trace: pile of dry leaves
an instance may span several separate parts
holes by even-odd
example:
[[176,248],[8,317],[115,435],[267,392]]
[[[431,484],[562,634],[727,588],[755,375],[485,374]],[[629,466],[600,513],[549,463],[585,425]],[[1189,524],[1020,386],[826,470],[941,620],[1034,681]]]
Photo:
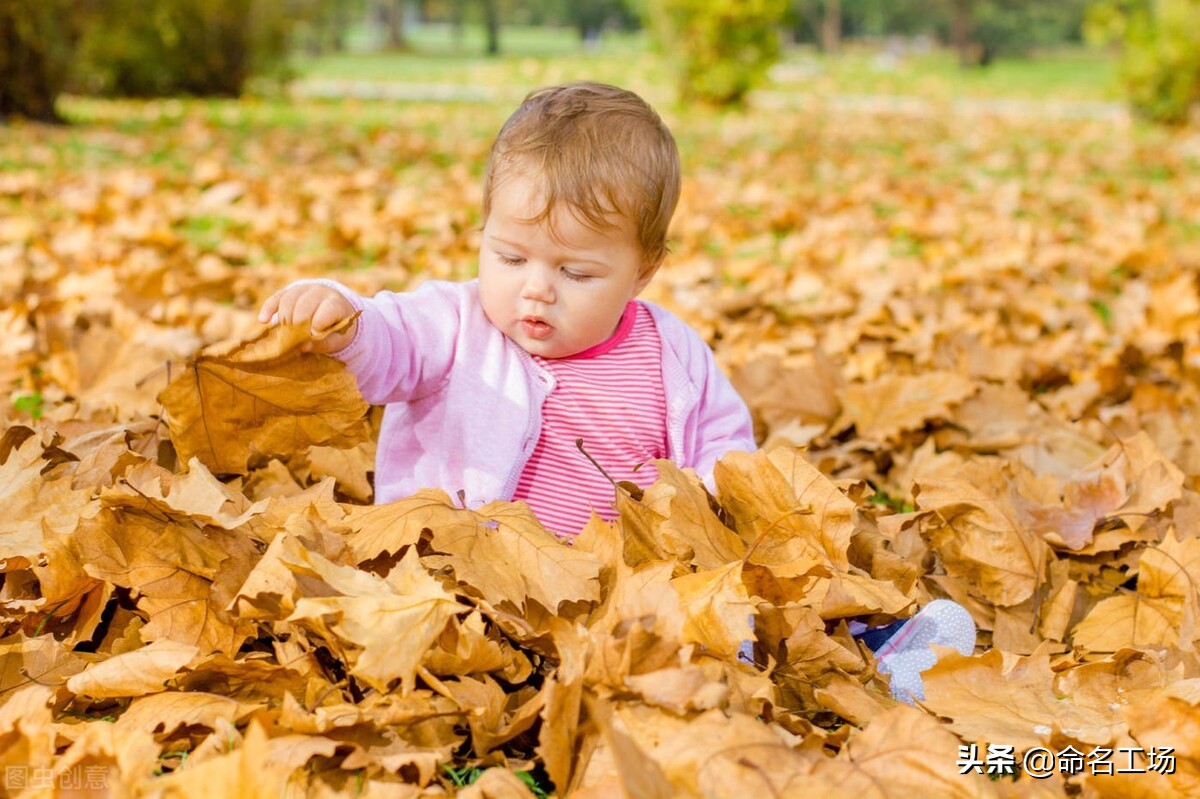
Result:
[[[475,163],[487,138],[461,109],[412,110],[449,117],[442,138],[399,126],[366,132],[331,127],[323,146],[306,130],[268,129],[256,140],[198,118],[133,134],[99,127],[83,135],[117,156],[84,166],[21,129],[3,131],[0,153],[26,166],[0,176],[0,377],[12,391],[0,414],[0,769],[9,795],[218,796],[526,797],[548,789],[575,796],[1193,796],[1200,792],[1200,593],[1199,425],[1200,257],[1185,220],[1200,218],[1200,138],[1114,130],[1083,122],[1029,123],[829,117],[820,113],[700,119],[682,137],[690,169],[671,262],[646,295],[673,307],[706,335],[752,408],[765,449],[720,462],[715,497],[665,461],[653,488],[617,491],[618,523],[594,519],[571,548],[558,543],[521,504],[496,503],[472,512],[436,490],[383,506],[370,506],[375,412],[364,406],[337,362],[299,352],[296,332],[255,326],[257,303],[286,280],[355,258],[376,268],[336,272],[362,291],[470,274],[478,194],[470,169],[428,167],[448,154]],[[946,655],[926,676],[927,699],[915,708],[897,704],[845,622],[900,619],[936,595],[967,605],[983,632],[975,656]],[[1004,776],[962,766],[971,746],[1013,749],[1129,753],[1110,774],[1093,768]],[[137,155],[182,152],[177,166],[138,166]],[[754,619],[756,668],[735,660]],[[1170,770],[1148,758],[1171,750]]]

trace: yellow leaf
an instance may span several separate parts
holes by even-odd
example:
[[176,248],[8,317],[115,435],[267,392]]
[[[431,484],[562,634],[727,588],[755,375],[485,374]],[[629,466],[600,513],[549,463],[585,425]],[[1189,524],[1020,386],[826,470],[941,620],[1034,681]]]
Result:
[[838,430],[854,425],[860,437],[882,441],[894,438],[904,431],[920,428],[928,420],[945,416],[949,409],[975,393],[979,386],[975,381],[956,373],[946,372],[930,372],[918,375],[888,375],[865,384],[850,384],[841,390],[842,415],[834,426]]
[[173,677],[200,652],[195,646],[179,643],[169,640],[158,640],[136,651],[116,655],[91,666],[67,681],[67,688],[75,694],[99,698],[142,696],[164,690],[166,681]]
[[[76,537],[87,574],[139,592],[138,607],[150,617],[141,634],[145,640],[168,639],[197,646],[202,653],[217,651],[234,654],[248,633],[246,626],[235,622],[224,609],[225,603],[213,594],[218,567],[236,555],[247,561],[253,546],[243,538],[237,538],[218,528],[198,529],[190,523],[166,522],[138,512],[104,510],[77,532]],[[236,570],[228,570],[236,578]]]
[[947,573],[963,580],[970,586],[972,593],[998,605],[1016,605],[1029,598],[1043,579],[1048,547],[1043,539],[1033,533],[1018,521],[1016,512],[1006,496],[996,496],[965,480],[926,481],[919,486],[918,503],[929,539],[944,561]]
[[1097,652],[1114,652],[1126,646],[1147,647],[1177,647],[1192,652],[1197,635],[1197,615],[1200,610],[1196,589],[1200,581],[1200,538],[1181,539],[1169,533],[1158,546],[1145,549],[1140,557],[1136,592],[1102,599],[1074,629],[1073,638],[1076,645]]
[[159,779],[155,785],[164,799],[209,799],[216,796],[225,799],[274,799],[285,794],[291,769],[286,765],[278,765],[267,760],[270,750],[267,736],[258,720],[253,720],[246,732],[240,748],[194,764],[186,764],[183,768]]
[[471,511],[454,506],[447,494],[439,489],[423,489],[408,497],[382,505],[349,507],[341,525],[349,530],[348,543],[356,562],[363,563],[385,554],[398,554],[403,548],[416,544],[423,531],[448,527],[463,527],[474,531],[477,520]]
[[836,780],[846,794],[865,799],[905,799],[916,796],[934,796],[949,799],[995,796],[985,775],[960,775],[955,765],[958,758],[959,738],[924,712],[900,704],[875,715],[861,732],[853,734],[837,758],[823,762],[818,767],[817,772]]
[[368,472],[374,472],[375,443],[368,441],[349,448],[339,447],[317,446],[310,447],[307,454],[307,462],[315,478],[333,477],[342,493],[358,501],[369,503],[373,495],[373,490],[368,478]]
[[229,529],[237,528],[268,505],[265,500],[251,504],[245,496],[218,481],[199,459],[194,458],[188,462],[188,472],[176,475],[151,462],[141,463],[128,470],[114,488],[103,490],[100,495],[105,507],[128,507],[141,510],[151,510],[184,515],[199,523]]
[[845,571],[849,565],[847,550],[854,527],[853,519],[854,503],[815,467],[794,450],[780,447],[766,453],[729,453],[717,463],[714,471],[721,506],[731,513],[738,533],[749,546],[748,562],[769,566],[780,578],[804,575],[817,566]]
[[670,460],[660,459],[653,462],[658,471],[658,479],[644,494],[642,502],[664,517],[655,532],[674,555],[680,556],[702,569],[717,568],[745,556],[746,544],[731,530],[720,521],[709,505],[708,496],[699,480],[692,474],[685,474]]
[[134,698],[125,712],[120,715],[115,723],[116,729],[123,733],[128,731],[159,732],[164,736],[169,736],[182,726],[199,726],[214,730],[223,722],[235,722],[244,715],[245,709],[236,701],[228,697],[200,691],[185,692],[165,692]]
[[922,674],[927,695],[922,705],[933,712],[949,719],[951,728],[965,740],[997,742],[1014,745],[1020,751],[1047,743],[1053,734],[1060,734],[1074,741],[1095,745],[1106,744],[1125,728],[1117,709],[1115,690],[1107,703],[1097,702],[1094,692],[1081,696],[1078,701],[1065,693],[1050,666],[1048,646],[1044,644],[1030,657],[1016,657],[993,649],[977,656],[966,657],[953,652],[943,653],[937,663]]
[[683,575],[672,580],[672,585],[678,593],[685,618],[682,633],[684,642],[694,642],[716,655],[725,658],[734,658],[741,644],[754,636],[750,621],[753,610],[746,588],[741,579],[742,563],[738,561],[717,569]]
[[198,457],[212,472],[245,474],[251,454],[287,455],[313,445],[353,446],[366,439],[369,433],[365,417],[367,406],[358,393],[353,376],[334,358],[300,352],[300,346],[311,338],[307,330],[289,325],[279,325],[263,331],[257,338],[213,348],[196,356],[158,397],[167,410],[172,439],[182,460]]
[[24,569],[38,562],[45,553],[45,536],[70,533],[87,512],[90,491],[74,490],[69,479],[42,476],[50,467],[50,463],[42,457],[44,449],[36,436],[31,436],[10,453],[0,469],[0,505],[3,509],[0,519],[0,572]]
[[414,690],[417,670],[428,648],[441,633],[447,622],[463,609],[421,565],[415,552],[410,552],[383,578],[353,567],[334,564],[318,554],[301,549],[292,565],[296,569],[319,577],[341,596],[305,597],[298,600],[288,620],[320,619],[328,614],[337,618],[331,629],[345,640],[361,648],[351,672],[382,692],[387,691],[390,682],[399,678],[404,694]]
[[512,772],[502,768],[489,768],[483,772],[479,779],[457,794],[462,799],[531,799],[533,795],[525,784]]
[[551,625],[551,633],[560,662],[545,688],[545,702],[541,716],[543,724],[537,749],[551,778],[559,790],[560,795],[566,796],[577,786],[581,767],[578,753],[583,702],[586,662],[590,654],[587,635],[579,626],[557,618]]
[[566,546],[544,529],[524,503],[494,502],[464,516],[459,515],[455,524],[432,526],[430,547],[439,554],[425,556],[424,561],[434,566],[451,566],[458,580],[474,589],[493,603],[508,602],[518,608],[524,608],[527,599],[533,599],[551,613],[557,613],[563,602],[590,602],[599,599],[599,560],[591,554]]

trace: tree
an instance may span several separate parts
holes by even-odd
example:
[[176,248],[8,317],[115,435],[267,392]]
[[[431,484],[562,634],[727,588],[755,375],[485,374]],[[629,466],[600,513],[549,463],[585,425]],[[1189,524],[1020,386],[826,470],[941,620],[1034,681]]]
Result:
[[951,44],[958,50],[962,66],[986,66],[1000,55],[1024,55],[1038,47],[1079,39],[1087,0],[949,0],[949,32]]
[[628,28],[635,19],[624,0],[577,0],[568,4],[565,10],[567,19],[576,27],[582,40],[586,42],[595,41],[607,25],[615,23]]
[[778,58],[779,30],[789,0],[651,0],[643,6],[660,45],[677,55],[679,93],[684,102],[696,101],[718,105],[735,105],[743,102],[747,94],[765,75],[768,68]]
[[500,17],[499,0],[481,0],[483,10],[485,30],[487,39],[486,50],[487,54],[493,56],[500,54]]
[[1136,112],[1149,119],[1168,124],[1181,124],[1188,121],[1195,105],[1200,103],[1200,0],[1103,0],[1091,10],[1088,20],[1089,38],[1100,41],[1119,41],[1122,45],[1121,74],[1129,101]]
[[176,94],[237,96],[252,73],[264,71],[281,63],[287,49],[288,29],[281,4],[267,0],[105,0],[81,37],[75,61],[75,88],[85,92],[131,96],[158,96]]
[[405,9],[407,4],[405,0],[373,0],[373,16],[383,24],[387,32],[387,49],[392,50],[403,50],[407,48],[407,42],[405,34]]
[[828,54],[836,54],[840,49],[841,44],[843,20],[842,13],[842,0],[825,0],[821,31],[821,43],[822,51]]
[[0,120],[16,116],[38,121],[61,122],[54,103],[68,80],[71,61],[71,53],[79,34],[81,17],[79,5],[68,0],[43,0],[36,2],[21,0],[0,0]]

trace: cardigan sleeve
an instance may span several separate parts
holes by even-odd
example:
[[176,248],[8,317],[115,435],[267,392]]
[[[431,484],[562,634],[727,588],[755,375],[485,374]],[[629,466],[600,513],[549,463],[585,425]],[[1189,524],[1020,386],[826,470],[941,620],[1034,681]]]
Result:
[[689,463],[710,491],[715,491],[713,473],[716,462],[727,453],[734,451],[752,452],[757,448],[753,432],[753,423],[747,405],[718,366],[711,350],[701,341],[700,363],[696,365],[693,376],[700,391],[699,401],[688,425],[694,427],[694,449]]
[[443,281],[428,281],[412,292],[382,291],[370,298],[364,298],[342,284],[325,278],[301,283],[317,283],[331,287],[343,294],[360,313],[354,336],[349,344],[330,355],[344,362],[355,376],[363,399],[372,404],[382,404],[419,399],[434,393],[445,383],[454,362],[461,326],[465,296],[461,284]]
[[677,400],[685,410],[680,421],[683,429],[677,429],[679,445],[673,457],[680,466],[693,468],[711,492],[714,488],[713,472],[716,461],[730,451],[754,451],[757,447],[754,437],[752,420],[746,404],[719,367],[710,347],[694,330],[673,314],[650,304],[654,310],[662,342],[673,354],[684,374],[678,376],[688,396]]

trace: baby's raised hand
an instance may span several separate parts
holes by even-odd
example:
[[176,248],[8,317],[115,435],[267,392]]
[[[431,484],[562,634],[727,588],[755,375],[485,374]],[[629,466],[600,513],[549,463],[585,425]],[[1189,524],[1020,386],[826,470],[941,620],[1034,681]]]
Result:
[[[356,309],[342,294],[326,285],[316,284],[301,284],[286,288],[272,295],[264,302],[258,317],[261,323],[270,324],[289,323],[308,327],[312,335],[319,335],[355,315]],[[309,352],[327,353],[337,351],[349,344],[354,335],[356,322],[352,322],[345,330],[306,343],[302,349]]]

